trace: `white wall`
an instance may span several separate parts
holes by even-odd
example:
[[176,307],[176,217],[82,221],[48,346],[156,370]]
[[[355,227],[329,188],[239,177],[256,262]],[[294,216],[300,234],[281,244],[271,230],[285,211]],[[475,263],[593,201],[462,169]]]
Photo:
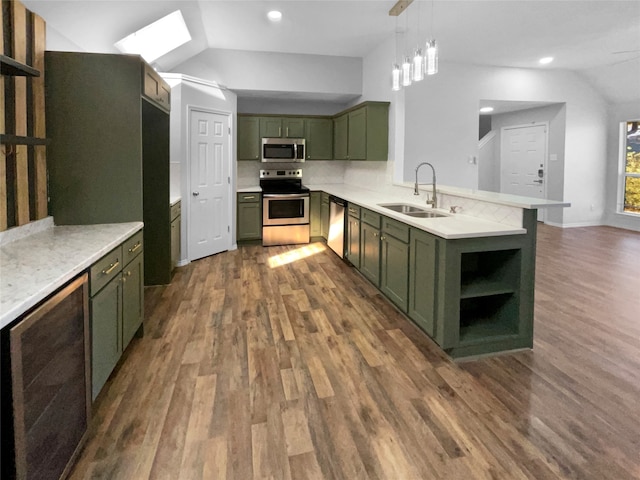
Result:
[[620,147],[620,123],[632,120],[640,120],[640,99],[639,101],[622,104],[615,104],[610,106],[608,112],[609,126],[608,130],[607,157],[606,161],[607,174],[606,178],[607,184],[607,206],[605,218],[608,225],[640,231],[640,216],[617,213],[621,206],[618,195],[619,183],[621,168],[620,158],[621,154]]
[[353,57],[326,56],[216,49],[208,49],[172,69],[172,71],[214,81],[236,91],[245,90],[271,92],[289,92],[293,97],[295,93],[315,93],[339,97],[347,95],[352,98],[360,94],[362,90],[362,59]]
[[303,100],[272,99],[244,97],[238,99],[238,113],[273,114],[302,115],[333,115],[347,108],[347,102],[334,102]]
[[[232,133],[230,154],[231,158],[231,177],[234,181],[237,175],[236,170],[236,132],[235,123],[237,111],[237,98],[236,94],[226,89],[218,87],[213,83],[200,80],[196,78],[183,76],[179,74],[162,74],[163,78],[171,85],[170,155],[170,180],[171,196],[181,196],[182,200],[181,244],[180,263],[187,263],[187,230],[189,222],[189,161],[188,157],[189,141],[189,115],[190,109],[197,108],[230,115],[230,124]],[[230,187],[231,219],[232,244],[236,244],[235,231],[236,216],[234,195],[236,189],[235,180]]]
[[564,200],[572,203],[572,207],[564,209],[563,225],[585,225],[601,223],[605,205],[605,196],[606,116],[606,106],[602,97],[579,76],[569,71],[484,67],[441,62],[438,74],[407,88],[405,92],[405,150],[403,174],[405,180],[411,180],[416,165],[422,161],[429,161],[436,166],[439,183],[475,189],[478,185],[477,167],[468,162],[468,158],[478,154],[478,108],[480,99],[497,100],[517,100],[566,103],[566,122]]
[[[492,128],[496,133],[496,154],[495,161],[498,167],[494,171],[497,177],[498,192],[500,183],[500,163],[501,129],[505,127],[537,123],[548,123],[548,147],[545,177],[547,199],[562,200],[564,188],[566,117],[566,107],[564,103],[512,112],[492,116]],[[549,208],[545,213],[545,222],[555,224],[563,224],[563,208]],[[482,166],[479,162],[479,174],[482,175]],[[552,154],[556,160],[550,161]]]
[[395,92],[391,91],[391,79],[390,72],[391,60],[395,55],[395,41],[385,41],[367,55],[363,60],[363,73],[362,96],[351,103],[353,105],[366,101],[390,101],[389,114],[389,147],[388,162],[358,162],[352,161],[347,163],[345,173],[345,182],[370,188],[381,188],[393,182],[394,178],[402,179],[402,171],[397,169],[402,167],[402,162],[395,160],[404,158],[404,91]]

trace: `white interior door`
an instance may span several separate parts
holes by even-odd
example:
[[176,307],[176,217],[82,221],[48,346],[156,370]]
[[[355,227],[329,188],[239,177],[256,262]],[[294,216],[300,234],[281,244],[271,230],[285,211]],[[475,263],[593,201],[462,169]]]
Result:
[[[547,140],[547,127],[544,123],[538,125],[507,127],[503,128],[501,134],[501,152],[500,156],[501,174],[501,193],[537,198],[546,198],[545,175]],[[543,210],[538,210],[538,219],[541,220]]]
[[230,140],[228,115],[196,110],[190,110],[190,133],[190,205],[188,223],[188,250],[189,260],[194,260],[230,249],[231,241],[229,211]]

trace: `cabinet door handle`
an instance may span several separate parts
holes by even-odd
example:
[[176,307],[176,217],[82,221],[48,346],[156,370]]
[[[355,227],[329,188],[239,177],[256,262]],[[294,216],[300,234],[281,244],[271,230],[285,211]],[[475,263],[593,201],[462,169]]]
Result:
[[108,269],[102,271],[103,274],[108,275],[116,268],[119,266],[119,260],[116,260],[116,262],[110,265]]
[[129,253],[132,253],[138,250],[141,246],[141,242],[139,241],[138,241],[135,246],[129,249],[128,250]]

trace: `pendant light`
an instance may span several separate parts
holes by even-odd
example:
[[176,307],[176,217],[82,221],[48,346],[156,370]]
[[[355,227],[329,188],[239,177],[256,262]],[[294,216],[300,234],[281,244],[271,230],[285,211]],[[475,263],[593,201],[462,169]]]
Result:
[[426,70],[427,75],[435,75],[438,71],[438,48],[435,38],[433,23],[434,25],[434,0],[432,0],[431,7],[431,32],[432,36],[431,40],[427,41],[426,46],[426,60],[425,64]]
[[410,86],[412,83],[412,64],[411,60],[409,56],[405,56],[402,65],[402,86]]
[[426,71],[427,75],[435,75],[438,71],[438,52],[436,40],[432,39],[426,43]]
[[[414,52],[413,61],[413,73],[412,78],[414,82],[418,82],[424,80],[425,67],[424,69],[425,58],[423,57],[422,50],[419,45]],[[420,28],[421,6],[421,2],[418,2],[418,13],[416,25],[416,32],[418,40],[419,41],[421,34]]]
[[395,91],[399,91],[401,88],[400,80],[401,78],[401,71],[400,67],[397,63],[393,65],[392,74],[392,90]]

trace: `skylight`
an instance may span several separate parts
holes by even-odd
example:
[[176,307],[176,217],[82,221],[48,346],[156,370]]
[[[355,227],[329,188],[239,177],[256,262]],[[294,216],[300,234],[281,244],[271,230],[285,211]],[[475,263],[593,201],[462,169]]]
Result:
[[137,54],[141,55],[147,62],[151,62],[191,40],[191,36],[188,30],[180,10],[178,10],[148,25],[115,43],[115,47],[124,53]]

